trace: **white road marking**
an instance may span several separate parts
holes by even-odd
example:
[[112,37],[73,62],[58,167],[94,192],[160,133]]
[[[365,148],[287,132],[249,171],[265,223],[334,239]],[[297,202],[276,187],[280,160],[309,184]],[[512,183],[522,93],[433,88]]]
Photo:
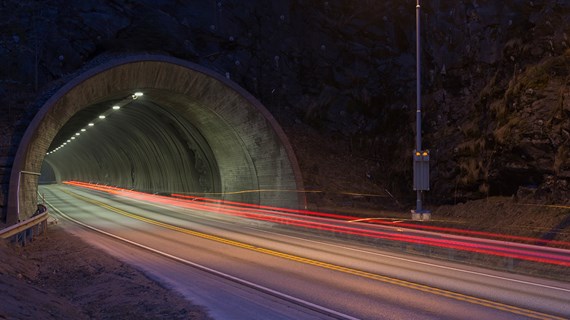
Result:
[[58,209],[47,201],[44,202],[55,210],[59,214],[67,219],[84,227],[132,245],[152,252],[207,272],[235,282],[282,299],[300,305],[309,309],[323,313],[330,316],[353,320],[357,320],[359,319],[342,313],[307,301],[254,283],[216,270],[190,261],[167,253],[127,239],[102,230],[79,221],[69,216]]

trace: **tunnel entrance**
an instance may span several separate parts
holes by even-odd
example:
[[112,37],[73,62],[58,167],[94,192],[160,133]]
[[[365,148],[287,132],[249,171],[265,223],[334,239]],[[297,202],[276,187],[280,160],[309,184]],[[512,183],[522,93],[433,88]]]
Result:
[[297,162],[287,138],[272,116],[256,99],[235,83],[198,65],[171,57],[145,55],[118,59],[92,69],[80,75],[60,89],[42,106],[28,127],[20,143],[11,172],[7,219],[8,224],[24,219],[34,212],[37,202],[37,186],[39,182],[48,183],[72,180],[110,185],[152,193],[189,193],[257,204],[294,208],[304,207],[305,201],[301,177]]
[[[56,182],[75,180],[106,185],[112,185],[144,192],[165,194],[183,192],[206,194],[216,197],[223,193],[218,162],[225,161],[217,157],[202,132],[209,130],[213,135],[221,133],[225,128],[198,128],[199,124],[193,124],[190,119],[196,119],[196,113],[208,114],[207,108],[196,111],[189,107],[190,103],[182,96],[170,98],[179,102],[168,103],[161,98],[172,95],[166,91],[149,89],[144,92],[135,92],[141,96],[124,94],[125,99],[105,101],[88,107],[75,114],[62,128],[51,143],[45,158],[57,173]],[[256,198],[242,200],[250,202],[258,202]],[[243,185],[249,188],[254,185]]]

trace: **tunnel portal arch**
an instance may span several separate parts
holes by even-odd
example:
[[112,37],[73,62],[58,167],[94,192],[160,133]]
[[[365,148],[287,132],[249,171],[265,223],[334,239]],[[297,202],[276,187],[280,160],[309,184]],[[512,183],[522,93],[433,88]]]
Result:
[[[155,193],[183,192],[188,193],[206,193],[226,199],[264,205],[297,208],[305,206],[302,182],[296,158],[285,134],[270,113],[253,96],[233,82],[199,65],[172,57],[156,55],[138,55],[114,60],[84,72],[61,88],[43,104],[26,130],[18,148],[11,171],[6,222],[11,224],[32,214],[37,204],[37,188],[39,177],[33,174],[26,175],[21,173],[39,173],[45,160],[57,181],[72,180],[89,181]],[[75,132],[98,120],[97,115],[107,111],[108,118],[100,121],[67,147],[58,149]],[[113,105],[123,106],[116,112],[109,111]],[[135,97],[134,92],[143,92],[143,96]]]

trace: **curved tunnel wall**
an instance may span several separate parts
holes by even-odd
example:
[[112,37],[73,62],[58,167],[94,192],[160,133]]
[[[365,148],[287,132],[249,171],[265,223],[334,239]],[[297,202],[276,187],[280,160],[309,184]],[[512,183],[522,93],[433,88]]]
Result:
[[104,120],[97,122],[73,142],[47,157],[54,166],[60,169],[59,180],[78,180],[122,187],[152,193],[186,192],[199,193],[221,193],[221,181],[216,159],[207,142],[188,120],[150,102],[146,100],[130,104],[111,114]]
[[295,156],[283,132],[265,108],[244,90],[232,82],[195,64],[169,57],[159,56],[136,56],[114,61],[83,74],[59,90],[40,110],[26,131],[15,158],[10,183],[8,222],[17,220],[19,208],[20,219],[34,212],[37,199],[33,190],[37,190],[37,176],[30,176],[20,182],[22,194],[16,195],[19,171],[39,172],[47,152],[53,149],[61,138],[58,134],[71,118],[73,123],[91,122],[93,114],[86,111],[95,106],[110,108],[117,101],[127,101],[134,91],[143,91],[144,96],[127,104],[90,128],[71,144],[46,157],[58,180],[70,179],[103,183],[155,193],[181,192],[194,193],[213,193],[225,199],[270,205],[298,208],[305,204],[304,194],[290,190],[302,190],[301,178]]

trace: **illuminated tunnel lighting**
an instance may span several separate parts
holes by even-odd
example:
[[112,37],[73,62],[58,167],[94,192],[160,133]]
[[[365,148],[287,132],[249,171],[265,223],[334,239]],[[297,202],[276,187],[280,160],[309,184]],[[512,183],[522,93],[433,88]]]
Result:
[[[67,143],[71,142],[71,140],[75,140],[76,138],[74,137],[82,135],[81,134],[81,132],[86,132],[87,128],[83,128],[79,130],[81,131],[76,133],[71,137],[67,141]],[[137,99],[135,98],[145,95],[141,92],[136,92],[132,95],[133,99]],[[65,141],[62,145],[46,153],[46,155],[48,155],[54,152],[65,145]],[[117,110],[122,109],[120,105],[117,104],[112,106],[112,110]],[[98,119],[106,119],[106,114],[102,114],[98,116]],[[87,124],[88,127],[92,127],[96,124],[93,122],[91,122]]]
[[132,95],[132,99],[135,100],[139,97],[143,96],[144,94],[141,92],[136,92]]
[[[330,219],[325,219],[320,217],[300,215],[286,212],[300,212],[304,210],[281,209],[282,211],[246,208],[253,205],[246,205],[236,208],[235,203],[227,205],[218,200],[213,204],[206,201],[199,201],[206,198],[183,199],[149,194],[115,187],[103,186],[74,181],[65,181],[66,184],[87,188],[136,199],[157,203],[173,205],[186,208],[201,210],[217,214],[223,214],[287,225],[334,232],[365,237],[418,244],[436,247],[446,248],[517,259],[566,266],[570,266],[570,256],[563,250],[544,252],[534,250],[517,243],[507,243],[508,246],[496,243],[491,240],[474,238],[470,239],[454,239],[431,237],[420,235],[413,235],[390,231],[362,228],[363,226],[374,227],[370,224],[345,226],[331,223]],[[558,241],[569,246],[570,243]]]

